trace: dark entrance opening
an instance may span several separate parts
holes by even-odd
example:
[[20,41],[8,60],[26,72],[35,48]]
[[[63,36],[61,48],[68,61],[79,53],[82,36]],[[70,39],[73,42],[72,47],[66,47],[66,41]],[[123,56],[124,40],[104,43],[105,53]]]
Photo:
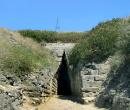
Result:
[[62,58],[62,61],[58,69],[57,74],[58,75],[57,80],[58,86],[57,91],[58,95],[71,95],[71,91],[70,80],[68,72],[68,66],[66,56],[64,51]]

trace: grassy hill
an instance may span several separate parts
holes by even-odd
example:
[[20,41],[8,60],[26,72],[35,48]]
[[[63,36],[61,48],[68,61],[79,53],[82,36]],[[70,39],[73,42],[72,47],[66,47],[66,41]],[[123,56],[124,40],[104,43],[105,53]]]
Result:
[[118,52],[118,53],[123,54],[128,58],[130,53],[130,18],[126,18],[122,19],[118,18],[117,19],[113,19],[109,21],[104,22],[99,24],[94,28],[91,31],[90,30],[86,36],[86,39],[81,41],[80,43],[76,45],[70,54],[69,59],[71,64],[75,66],[80,62],[84,63],[93,62],[99,63],[107,59],[108,57],[113,55]]
[[[38,68],[44,67],[46,65],[50,65],[54,62],[52,57],[48,51],[43,48],[37,43],[32,40],[33,39],[38,42],[42,43],[43,42],[62,42],[66,43],[69,42],[73,42],[78,43],[73,49],[70,54],[69,56],[69,60],[70,64],[75,66],[80,62],[84,63],[89,62],[94,62],[99,63],[107,59],[108,57],[113,55],[118,52],[118,53],[123,54],[129,58],[130,50],[129,52],[130,45],[129,40],[130,42],[130,18],[118,18],[116,19],[112,19],[112,20],[101,23],[98,24],[98,25],[88,32],[72,32],[62,33],[64,32],[59,33],[50,31],[30,30],[21,30],[17,32],[9,32],[11,31],[1,29],[0,32],[0,45],[1,51],[4,51],[0,57],[1,62],[4,62],[1,64],[1,68],[6,68],[12,71],[16,72],[23,71],[21,72],[28,71],[32,71]],[[20,65],[15,65],[18,64]],[[12,68],[15,67],[17,68]]]
[[56,64],[53,57],[50,52],[42,47],[36,42],[29,38],[26,38],[20,35],[19,33],[10,31],[6,29],[0,29],[0,71],[4,71],[12,73],[16,73],[14,74],[19,75],[32,72],[40,69],[45,68],[49,66],[54,67]]

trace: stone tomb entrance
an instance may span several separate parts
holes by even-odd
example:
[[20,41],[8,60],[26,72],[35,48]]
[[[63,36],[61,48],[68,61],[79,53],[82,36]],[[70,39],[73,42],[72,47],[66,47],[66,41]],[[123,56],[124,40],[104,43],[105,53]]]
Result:
[[57,95],[71,95],[71,85],[70,87],[71,83],[70,85],[70,80],[68,72],[68,66],[65,52],[64,51],[62,58],[61,64],[60,64],[56,74],[57,74]]

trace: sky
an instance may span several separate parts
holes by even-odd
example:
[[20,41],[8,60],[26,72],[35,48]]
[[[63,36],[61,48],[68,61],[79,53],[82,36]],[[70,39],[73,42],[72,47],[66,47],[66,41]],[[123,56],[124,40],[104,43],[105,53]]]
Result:
[[30,29],[37,30],[49,30],[54,31],[56,26],[57,19],[58,17],[58,26],[57,31],[65,31],[63,32],[72,31],[76,31],[81,32],[90,30],[91,28],[95,26],[99,23],[107,20],[111,20],[113,18],[123,17],[130,16],[130,0],[0,0],[0,27],[8,28],[12,30]]

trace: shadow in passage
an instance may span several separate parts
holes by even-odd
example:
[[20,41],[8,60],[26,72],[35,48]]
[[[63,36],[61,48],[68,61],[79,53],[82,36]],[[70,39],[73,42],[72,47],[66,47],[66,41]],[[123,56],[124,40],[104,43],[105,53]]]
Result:
[[59,67],[57,72],[58,78],[57,77],[58,88],[57,89],[58,95],[67,95],[67,96],[71,95],[71,85],[70,87],[71,83],[70,85],[70,80],[68,72],[68,66],[66,56],[64,51],[62,58],[62,61]]
[[59,99],[68,100],[81,104],[83,104],[83,101],[81,100],[82,99],[75,96],[72,96],[71,85],[71,81],[69,76],[68,67],[66,56],[65,51],[63,54],[61,63],[58,69],[56,74],[57,76],[57,94]]
[[75,97],[77,96],[66,96],[60,95],[58,98],[65,100],[69,100],[76,103],[83,104],[85,103],[81,100],[82,99]]

